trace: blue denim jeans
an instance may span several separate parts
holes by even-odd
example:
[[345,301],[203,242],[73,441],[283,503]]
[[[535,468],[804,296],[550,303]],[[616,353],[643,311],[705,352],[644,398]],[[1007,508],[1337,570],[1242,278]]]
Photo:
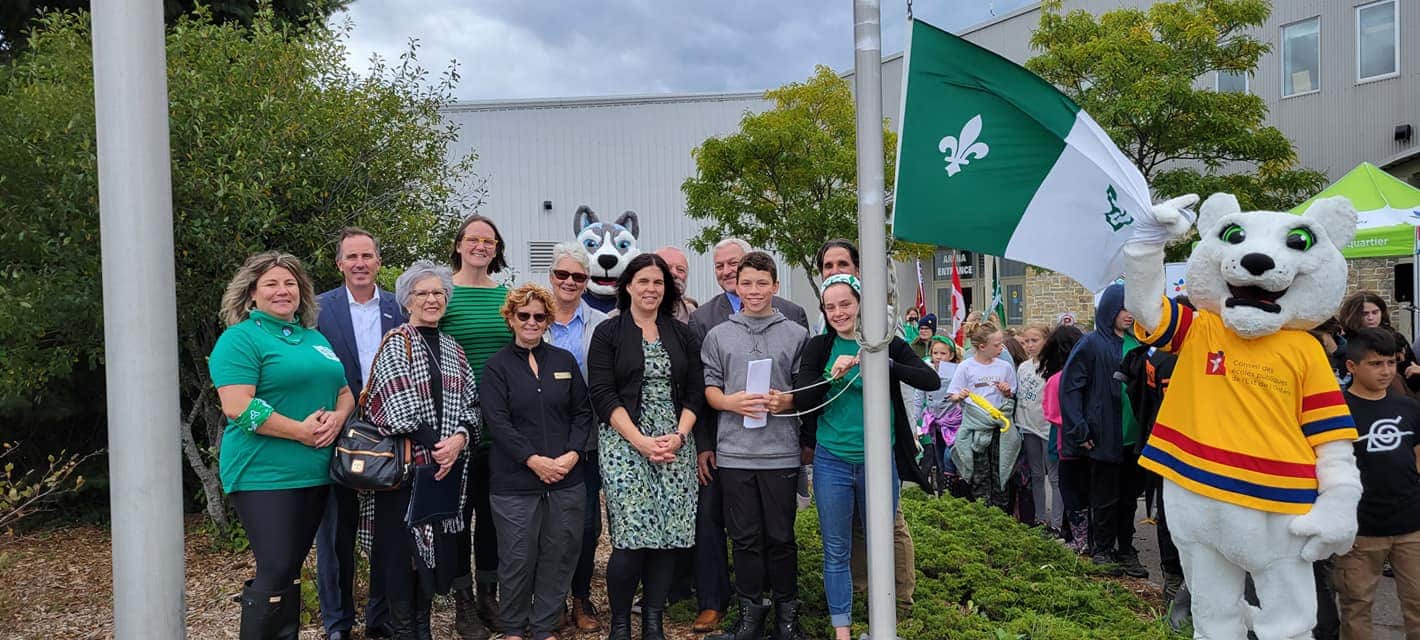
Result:
[[[838,627],[851,626],[852,600],[851,554],[853,519],[866,512],[865,465],[848,463],[818,445],[814,453],[813,487],[822,538],[825,592],[832,625]],[[897,507],[900,482],[895,463],[890,459],[892,477],[893,512]]]

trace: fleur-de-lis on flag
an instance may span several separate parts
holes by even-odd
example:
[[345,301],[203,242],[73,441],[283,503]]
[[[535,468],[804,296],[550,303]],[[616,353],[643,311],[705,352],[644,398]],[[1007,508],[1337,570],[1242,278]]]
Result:
[[945,170],[949,177],[954,176],[972,159],[980,159],[986,157],[989,152],[989,146],[984,142],[976,141],[982,130],[982,120],[981,115],[977,114],[966,123],[957,138],[949,135],[942,138],[939,143],[939,152],[947,154]]

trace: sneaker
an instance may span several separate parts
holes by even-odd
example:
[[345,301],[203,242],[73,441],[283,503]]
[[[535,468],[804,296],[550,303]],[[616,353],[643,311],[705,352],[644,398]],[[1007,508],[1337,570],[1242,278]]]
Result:
[[1142,564],[1138,558],[1137,552],[1129,552],[1116,554],[1115,559],[1123,573],[1129,577],[1138,578],[1148,578],[1150,572]]

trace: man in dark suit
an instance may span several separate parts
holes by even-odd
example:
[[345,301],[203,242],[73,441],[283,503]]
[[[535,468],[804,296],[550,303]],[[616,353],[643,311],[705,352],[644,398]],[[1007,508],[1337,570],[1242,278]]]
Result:
[[[327,339],[344,366],[347,381],[353,394],[358,398],[383,335],[405,321],[405,312],[399,306],[393,294],[378,287],[376,279],[381,263],[377,239],[360,228],[344,228],[336,245],[337,265],[343,276],[343,285],[318,295],[319,308],[318,329]],[[328,505],[316,537],[318,594],[326,637],[330,640],[349,640],[355,622],[354,579],[356,531],[359,517],[359,505],[354,491],[333,484]],[[383,595],[383,579],[372,569],[365,638],[388,638],[390,634],[387,623],[388,612]],[[372,561],[374,568],[382,565]]]
[[[695,429],[700,484],[693,568],[695,587],[700,613],[692,624],[692,632],[709,633],[718,630],[731,596],[727,555],[727,539],[723,510],[723,500],[715,458],[715,428]],[[739,238],[726,238],[715,245],[712,253],[716,279],[723,292],[706,302],[690,314],[690,326],[703,340],[710,330],[741,310],[741,303],[736,291],[738,269],[741,258],[751,250],[749,243]],[[787,300],[774,295],[772,308],[791,320],[809,329],[807,315],[803,308]],[[716,423],[715,411],[707,408],[697,419],[697,425],[712,425]],[[689,571],[677,571],[678,575],[688,575]]]

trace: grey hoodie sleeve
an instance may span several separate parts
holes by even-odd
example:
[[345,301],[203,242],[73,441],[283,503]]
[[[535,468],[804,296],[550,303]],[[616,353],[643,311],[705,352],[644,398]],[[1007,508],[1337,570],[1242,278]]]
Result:
[[723,391],[724,383],[724,377],[721,359],[722,354],[719,345],[718,334],[713,330],[704,336],[701,352],[701,356],[704,372],[704,386],[709,387],[720,387]]

